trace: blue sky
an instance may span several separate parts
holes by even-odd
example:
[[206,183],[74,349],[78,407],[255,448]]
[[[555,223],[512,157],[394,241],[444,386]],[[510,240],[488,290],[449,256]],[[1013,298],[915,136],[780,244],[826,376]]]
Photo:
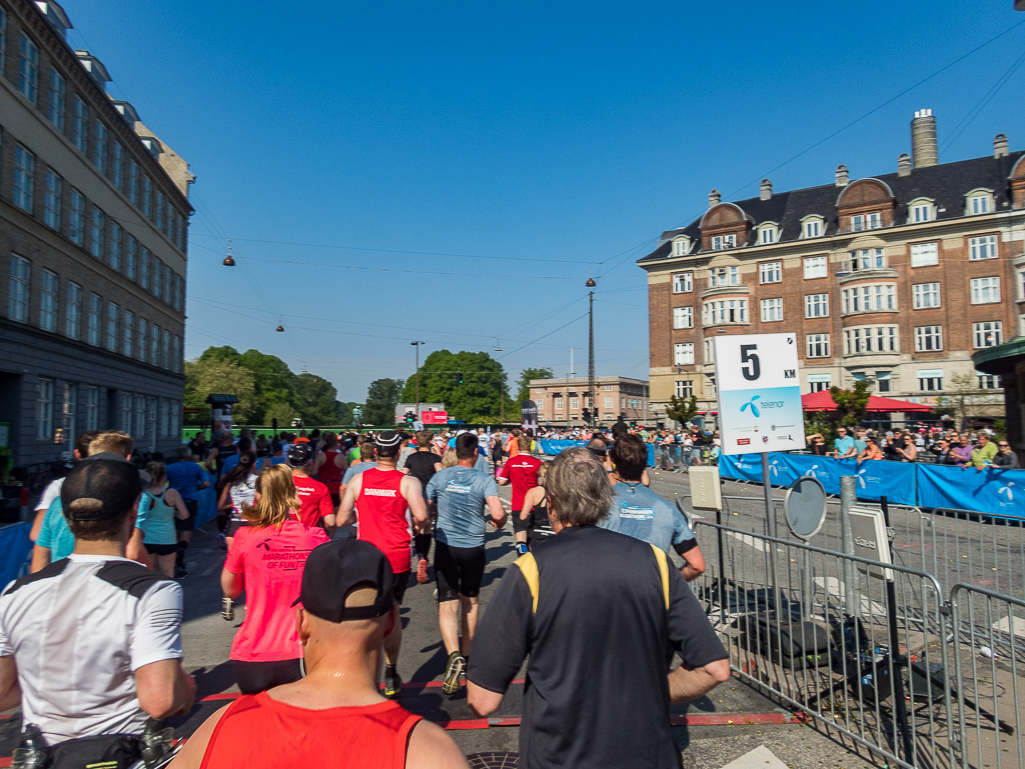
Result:
[[[1025,67],[1018,69],[953,142],[952,135],[1025,49],[1025,24],[780,169],[776,167],[1025,18],[1008,0],[914,0],[827,5],[820,2],[642,3],[308,3],[64,0],[73,25],[68,42],[91,50],[112,72],[111,94],[132,101],[144,122],[192,164],[194,174],[188,289],[187,357],[218,344],[257,348],[332,379],[342,400],[363,400],[368,382],[380,377],[408,377],[413,371],[413,339],[425,340],[424,355],[436,349],[493,350],[497,338],[510,380],[525,366],[548,366],[565,376],[572,346],[579,375],[586,373],[586,280],[590,270],[599,280],[595,304],[597,374],[647,377],[647,309],[644,273],[633,262],[654,246],[658,233],[699,217],[714,186],[733,200],[757,194],[757,183],[768,171],[777,191],[828,183],[842,161],[856,177],[895,171],[897,155],[910,149],[909,122],[914,110],[928,106],[938,116],[941,162],[991,153],[994,133],[1007,132],[1012,150],[1025,146]],[[239,267],[221,267],[228,237],[233,238]],[[274,333],[280,316],[287,333]]]

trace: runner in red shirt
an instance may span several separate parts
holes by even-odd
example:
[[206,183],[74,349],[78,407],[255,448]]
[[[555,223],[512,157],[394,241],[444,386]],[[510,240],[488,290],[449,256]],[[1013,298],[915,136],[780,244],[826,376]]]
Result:
[[328,488],[325,484],[310,477],[314,450],[309,442],[293,444],[288,451],[288,464],[292,469],[296,492],[301,504],[299,518],[306,525],[312,527],[323,527],[325,518],[333,515],[334,509]]
[[[378,466],[352,478],[347,486],[339,508],[337,522],[333,516],[327,520],[328,525],[346,526],[358,521],[358,538],[374,545],[384,553],[395,572],[394,591],[396,603],[401,604],[411,571],[411,545],[413,533],[410,526],[410,512],[417,532],[421,531],[428,518],[422,487],[419,480],[396,469],[397,459],[402,439],[396,431],[386,430],[375,439]],[[402,630],[401,625],[385,640],[384,647],[386,666],[384,678],[384,692],[386,696],[395,696],[401,689],[401,679],[395,669],[401,644]]]
[[510,447],[515,440],[518,444],[519,452],[505,463],[498,473],[496,479],[499,485],[507,485],[511,483],[512,489],[511,516],[513,521],[518,553],[524,554],[528,551],[527,540],[529,528],[529,521],[521,521],[520,516],[524,498],[527,492],[538,485],[538,471],[542,464],[541,460],[530,456],[530,440],[529,436],[521,436],[510,440]]
[[349,467],[344,454],[338,450],[338,440],[336,435],[332,433],[326,433],[324,437],[325,442],[323,451],[318,454],[313,473],[319,481],[325,484],[331,497],[332,504],[336,509],[340,501],[340,486],[344,471]]

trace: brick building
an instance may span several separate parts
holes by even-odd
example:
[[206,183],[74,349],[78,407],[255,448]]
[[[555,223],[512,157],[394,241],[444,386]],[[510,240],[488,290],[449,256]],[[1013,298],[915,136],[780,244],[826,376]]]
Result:
[[[585,402],[588,385],[588,377],[572,377],[560,379],[536,379],[530,381],[530,397],[538,407],[538,425],[556,425],[583,424],[582,408],[591,406]],[[609,424],[619,419],[620,415],[628,422],[645,422],[652,416],[648,406],[648,381],[624,377],[595,377],[595,395],[597,406],[597,422]]]
[[129,103],[113,101],[104,88],[110,79],[101,62],[87,51],[73,50],[64,39],[71,22],[57,3],[25,0],[0,0],[0,423],[9,423],[14,467],[55,459],[84,429],[121,428],[134,434],[139,448],[167,450],[180,442],[187,224],[192,209],[188,201],[189,165],[146,128]]
[[851,180],[846,165],[837,167],[834,184],[775,193],[769,180],[763,180],[758,198],[724,203],[713,189],[705,215],[684,228],[665,232],[656,250],[638,261],[648,274],[652,408],[660,415],[671,395],[696,395],[704,411],[715,409],[716,397],[711,346],[712,335],[796,332],[801,339],[801,391],[811,392],[865,378],[873,383],[873,391],[920,402],[936,402],[957,376],[972,375],[980,387],[1000,391],[999,377],[975,372],[971,360],[973,352],[1025,332],[1025,151],[1009,152],[1006,136],[997,134],[990,156],[938,165],[935,116],[925,109],[912,120],[912,156],[901,154],[894,173]]

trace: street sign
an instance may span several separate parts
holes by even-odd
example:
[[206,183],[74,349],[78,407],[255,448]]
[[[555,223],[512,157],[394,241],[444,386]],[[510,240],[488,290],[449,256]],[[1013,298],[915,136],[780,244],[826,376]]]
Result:
[[801,476],[795,480],[788,490],[784,500],[784,512],[790,530],[801,539],[807,541],[819,532],[825,520],[827,507],[827,495],[821,483],[817,479],[807,476]]
[[718,390],[720,433],[723,453],[734,455],[806,448],[798,369],[798,346],[796,333],[769,334],[720,336],[713,338],[716,383]]

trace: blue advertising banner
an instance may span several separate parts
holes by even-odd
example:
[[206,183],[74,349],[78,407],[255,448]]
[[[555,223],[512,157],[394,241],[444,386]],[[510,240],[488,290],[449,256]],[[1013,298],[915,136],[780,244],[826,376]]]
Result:
[[1025,518],[1025,470],[1010,470],[962,468],[945,466],[918,465],[918,498],[922,507],[969,510],[1005,517]]
[[[868,460],[859,464],[855,459],[831,460],[837,469],[837,475],[854,475],[857,479],[857,495],[859,499],[878,501],[881,496],[886,496],[889,502],[897,504],[918,505],[917,482],[919,465],[912,463],[905,463],[880,460]],[[839,479],[835,493],[839,494]]]
[[[540,448],[542,453],[549,456],[554,456],[571,447],[576,446],[586,446],[586,441],[560,440],[551,440],[543,439],[539,441]],[[655,466],[655,459],[654,446],[651,444],[647,444],[648,460],[648,466]]]
[[0,528],[0,589],[4,588],[11,581],[27,573],[31,562],[32,543],[29,538],[30,524],[26,522]]

